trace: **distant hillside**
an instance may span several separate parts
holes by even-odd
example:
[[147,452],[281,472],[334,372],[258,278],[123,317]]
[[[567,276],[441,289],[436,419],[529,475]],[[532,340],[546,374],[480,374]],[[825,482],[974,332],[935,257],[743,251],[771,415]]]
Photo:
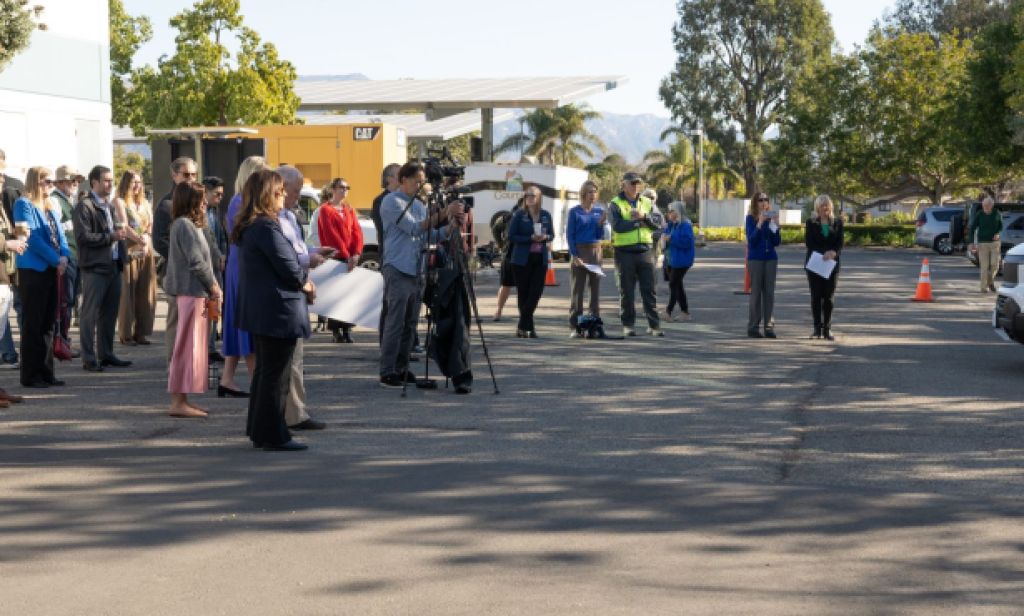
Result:
[[[589,130],[602,139],[607,147],[607,153],[618,153],[631,163],[639,163],[647,151],[665,147],[659,140],[660,134],[671,125],[670,119],[648,114],[629,115],[604,112],[603,118],[588,123]],[[519,131],[520,127],[518,120],[510,120],[495,125],[495,143],[500,143],[508,136]],[[501,157],[505,160],[512,160],[516,158],[515,153]],[[602,157],[586,162],[595,162]]]

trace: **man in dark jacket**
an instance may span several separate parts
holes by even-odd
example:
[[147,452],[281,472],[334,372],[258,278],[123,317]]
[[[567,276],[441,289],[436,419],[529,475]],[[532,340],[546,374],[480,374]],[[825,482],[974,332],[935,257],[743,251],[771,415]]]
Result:
[[[13,204],[21,196],[24,189],[24,185],[21,180],[6,174],[6,153],[0,148],[0,173],[3,177],[3,181],[0,185],[0,196],[2,196],[2,203],[9,220],[13,221]],[[14,344],[10,326],[7,327],[0,341],[0,365],[10,368],[18,368],[19,357]],[[20,294],[17,290],[17,282],[16,275],[11,278],[11,285],[14,296],[13,306],[16,312],[19,329],[21,324],[21,315]]]
[[[162,287],[162,280],[169,251],[170,228],[173,221],[171,204],[174,186],[184,181],[196,181],[198,176],[196,163],[189,157],[179,157],[171,163],[170,168],[173,185],[171,190],[159,201],[154,211],[153,234],[153,248],[157,255],[156,267],[158,279],[158,284]],[[174,346],[178,316],[177,311],[177,303],[173,297],[168,297],[166,324],[165,328],[166,356],[169,365]]]
[[113,344],[121,292],[121,273],[126,255],[125,229],[115,224],[115,214],[109,200],[113,190],[113,174],[109,168],[98,164],[90,171],[88,178],[91,190],[75,207],[73,218],[74,233],[78,246],[79,267],[83,294],[80,324],[80,344],[83,367],[86,371],[101,372],[106,366],[127,367],[130,362],[115,357]]

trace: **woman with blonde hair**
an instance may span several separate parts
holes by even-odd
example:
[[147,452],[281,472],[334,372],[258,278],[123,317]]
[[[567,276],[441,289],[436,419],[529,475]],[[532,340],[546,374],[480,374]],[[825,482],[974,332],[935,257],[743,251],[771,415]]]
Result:
[[814,252],[820,253],[826,261],[835,261],[835,266],[829,277],[825,278],[814,272],[806,271],[810,290],[813,325],[812,338],[823,338],[827,340],[834,340],[831,330],[831,321],[834,305],[833,300],[840,268],[839,263],[839,255],[843,248],[844,232],[842,218],[834,215],[832,202],[829,196],[823,194],[816,198],[814,204],[814,213],[807,221],[805,227],[806,262]]
[[15,202],[13,210],[16,234],[27,238],[27,249],[16,258],[22,308],[21,343],[21,384],[26,387],[41,388],[63,385],[63,381],[56,379],[53,369],[53,338],[57,306],[57,277],[66,270],[70,257],[70,252],[60,221],[61,209],[49,198],[54,186],[50,170],[44,167],[32,167],[27,172],[24,195]]
[[122,272],[122,287],[118,317],[118,327],[120,343],[131,346],[151,344],[147,337],[152,334],[155,315],[156,293],[156,275],[151,246],[151,237],[153,216],[151,206],[146,199],[142,178],[138,173],[132,170],[126,170],[120,179],[113,204],[119,222],[125,223],[127,255]]
[[206,392],[208,361],[208,298],[216,311],[221,298],[221,290],[216,281],[209,245],[202,229],[207,225],[205,188],[198,182],[182,182],[175,186],[172,196],[172,223],[170,231],[168,262],[163,284],[164,291],[175,300],[178,313],[178,320],[168,379],[168,392],[171,397],[169,414],[174,417],[199,418],[208,416],[206,410],[189,403],[187,394]]
[[[254,373],[255,349],[252,338],[249,333],[236,327],[235,307],[237,300],[239,277],[239,257],[237,248],[231,240],[229,244],[227,264],[224,275],[225,285],[224,292],[224,308],[222,316],[222,354],[225,358],[223,371],[217,390],[218,397],[249,397],[248,393],[240,389],[235,382],[235,376],[240,359],[244,358],[250,378]],[[225,229],[229,237],[233,237],[233,230],[242,207],[242,197],[245,184],[254,173],[268,169],[265,158],[257,156],[252,156],[245,159],[240,166],[237,174],[234,188],[235,192],[227,208],[225,223]]]

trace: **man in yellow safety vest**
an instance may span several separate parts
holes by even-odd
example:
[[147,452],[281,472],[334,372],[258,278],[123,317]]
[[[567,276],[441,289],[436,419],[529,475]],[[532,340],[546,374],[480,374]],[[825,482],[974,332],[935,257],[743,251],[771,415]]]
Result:
[[620,193],[609,204],[617,282],[620,296],[620,317],[623,327],[623,335],[628,337],[635,336],[635,289],[638,282],[645,315],[649,324],[648,335],[663,337],[656,307],[654,264],[654,231],[660,227],[652,216],[655,207],[651,200],[642,196],[643,180],[637,173],[629,172],[623,176]]

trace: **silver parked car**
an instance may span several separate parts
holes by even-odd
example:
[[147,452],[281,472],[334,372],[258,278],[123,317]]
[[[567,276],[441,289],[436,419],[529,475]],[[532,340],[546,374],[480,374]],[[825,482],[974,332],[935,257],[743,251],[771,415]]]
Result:
[[940,254],[948,255],[953,253],[953,245],[950,238],[950,221],[955,216],[962,216],[964,211],[962,206],[952,207],[937,206],[924,209],[919,213],[916,223],[915,244],[921,246],[933,249]]

